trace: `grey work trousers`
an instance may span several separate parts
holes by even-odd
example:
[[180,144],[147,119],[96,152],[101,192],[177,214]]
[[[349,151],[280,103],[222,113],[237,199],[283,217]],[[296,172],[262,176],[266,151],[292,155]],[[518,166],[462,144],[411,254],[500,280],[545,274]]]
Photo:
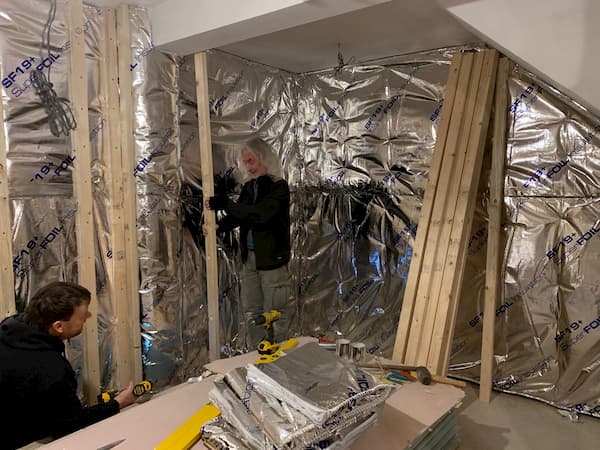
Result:
[[249,322],[258,315],[271,310],[278,310],[282,316],[273,324],[275,341],[280,342],[288,338],[290,315],[293,308],[291,296],[292,290],[290,277],[287,265],[271,270],[257,270],[254,251],[249,251],[247,260],[241,270],[241,315],[248,330],[247,337],[247,345],[250,350],[256,349],[259,342],[267,336],[266,329],[262,326],[256,326]]

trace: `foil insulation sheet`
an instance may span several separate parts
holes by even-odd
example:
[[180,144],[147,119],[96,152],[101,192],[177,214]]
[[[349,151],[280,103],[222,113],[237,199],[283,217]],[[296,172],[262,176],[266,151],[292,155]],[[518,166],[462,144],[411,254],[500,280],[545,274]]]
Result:
[[355,365],[333,353],[321,348],[314,342],[293,350],[273,363],[257,366],[251,365],[229,371],[221,382],[215,382],[215,386],[209,395],[213,403],[221,410],[223,418],[237,431],[241,439],[249,444],[251,448],[268,449],[272,448],[298,450],[325,448],[346,448],[364,429],[373,424],[393,386],[378,383],[369,374],[357,369]]
[[[45,48],[41,56],[40,47],[42,32],[48,16],[49,2],[41,0],[14,1],[6,0],[0,7],[0,55],[3,105],[8,167],[9,192],[12,226],[13,266],[17,310],[21,312],[35,291],[51,281],[61,280],[77,282],[75,219],[77,204],[74,197],[71,170],[78,163],[72,151],[70,138],[52,136],[50,132],[46,114],[29,79],[31,71],[36,68],[43,70],[50,79],[58,96],[68,97],[68,66],[70,58],[70,41],[65,23],[65,2],[58,2],[56,16],[51,28],[50,39],[50,58]],[[115,318],[108,287],[110,281],[110,233],[107,209],[110,199],[106,190],[106,142],[103,131],[105,104],[101,99],[103,95],[100,62],[104,57],[101,43],[105,33],[105,16],[102,9],[85,5],[82,31],[85,37],[85,57],[87,68],[92,180],[95,235],[89,237],[89,244],[95,246],[96,285],[102,386],[109,386],[113,375],[112,355]],[[83,362],[80,339],[74,339],[66,348],[76,372],[80,373]]]
[[393,385],[380,383],[370,374],[356,367],[353,363],[340,357],[336,353],[323,349],[316,343],[309,343],[296,349],[287,357],[283,357],[269,364],[251,365],[247,366],[247,379],[253,384],[253,388],[264,395],[269,395],[292,406],[314,422],[321,424],[336,417],[341,418],[345,412],[365,406],[373,406],[384,402],[393,389]]
[[[180,207],[181,179],[179,172],[180,160],[178,152],[179,131],[177,109],[177,84],[179,70],[176,57],[156,50],[151,40],[149,18],[146,9],[130,6],[129,13],[131,36],[131,70],[133,85],[133,99],[135,147],[134,151],[136,164],[133,175],[135,179],[137,204],[137,234],[140,277],[142,342],[142,354],[145,377],[157,381],[157,385],[171,384],[197,374],[202,364],[206,362],[206,349],[189,347],[192,360],[197,359],[194,370],[188,371],[190,361],[186,361],[184,342],[190,338],[185,330],[193,332],[200,328],[194,325],[200,318],[193,308],[200,309],[200,299],[184,295],[183,274],[189,271],[189,261],[183,264],[182,231],[182,216]],[[183,305],[188,300],[190,317],[185,317]]]
[[443,100],[443,93],[453,48],[404,56],[361,65],[346,66],[298,76],[298,125],[300,178],[296,180],[296,205],[293,230],[294,250],[293,273],[297,275],[301,333],[311,335],[341,336],[365,343],[369,352],[390,356],[393,347],[431,155],[434,148]]
[[[495,312],[495,359],[494,388],[538,399],[558,407],[600,417],[600,373],[597,348],[600,342],[600,282],[596,271],[600,257],[600,141],[597,135],[600,130],[600,120],[585,109],[533,75],[517,66],[509,81],[510,103],[508,113],[510,118],[507,144],[503,235],[504,251],[502,300]],[[487,191],[482,187],[468,251],[468,258],[452,353],[452,373],[474,381],[479,377],[480,349],[484,295],[487,224]]]

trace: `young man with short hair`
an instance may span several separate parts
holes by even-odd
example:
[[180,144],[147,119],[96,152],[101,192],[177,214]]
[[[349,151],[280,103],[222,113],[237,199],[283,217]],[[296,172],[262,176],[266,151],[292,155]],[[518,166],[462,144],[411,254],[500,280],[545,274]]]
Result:
[[25,312],[7,318],[0,323],[0,397],[7,412],[2,423],[2,434],[0,438],[0,449],[13,449],[48,437],[57,438],[114,415],[122,408],[135,402],[132,383],[107,403],[84,407],[78,397],[76,375],[65,355],[64,341],[81,334],[85,322],[91,315],[88,309],[91,298],[90,292],[85,288],[76,284],[63,282],[53,282],[37,291],[26,306]]

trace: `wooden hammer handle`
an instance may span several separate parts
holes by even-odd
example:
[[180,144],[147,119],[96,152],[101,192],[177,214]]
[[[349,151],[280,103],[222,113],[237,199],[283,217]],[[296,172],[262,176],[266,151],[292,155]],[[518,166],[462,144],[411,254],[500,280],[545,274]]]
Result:
[[435,382],[451,385],[460,388],[466,388],[467,385],[466,382],[445,377],[444,376],[432,375],[432,381]]

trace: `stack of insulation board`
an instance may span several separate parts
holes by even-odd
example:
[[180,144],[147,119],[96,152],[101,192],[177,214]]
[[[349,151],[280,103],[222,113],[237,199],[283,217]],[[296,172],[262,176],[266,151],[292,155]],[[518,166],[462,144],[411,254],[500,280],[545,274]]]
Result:
[[204,426],[202,436],[205,444],[211,448],[300,449],[348,448],[358,436],[375,422],[393,388],[390,384],[379,382],[373,376],[357,367],[353,363],[319,347],[316,343],[309,343],[272,363],[232,369],[217,381],[209,394],[210,400],[221,410],[221,416]]

